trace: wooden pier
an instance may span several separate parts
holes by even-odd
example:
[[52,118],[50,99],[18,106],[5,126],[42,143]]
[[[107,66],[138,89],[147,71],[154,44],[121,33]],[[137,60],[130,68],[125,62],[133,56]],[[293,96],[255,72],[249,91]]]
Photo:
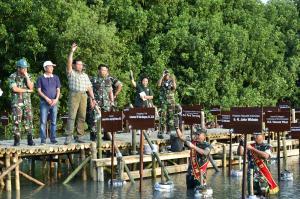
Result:
[[[111,161],[110,157],[105,157],[101,159],[97,159],[97,155],[96,142],[89,141],[89,137],[87,134],[83,139],[84,143],[75,143],[74,141],[68,145],[64,145],[64,137],[57,138],[58,144],[52,144],[40,145],[40,139],[35,139],[36,146],[28,146],[26,140],[22,140],[20,146],[13,146],[13,140],[6,140],[0,141],[0,167],[2,167],[0,175],[0,186],[5,187],[5,191],[12,191],[12,175],[14,173],[15,189],[20,191],[20,175],[40,186],[43,186],[47,183],[34,178],[32,174],[38,169],[35,165],[35,161],[48,159],[49,163],[53,162],[57,162],[57,171],[62,176],[61,165],[64,161],[73,170],[72,174],[63,183],[67,183],[81,170],[82,180],[87,180],[89,175],[94,180],[103,179],[103,173],[99,173],[100,168],[109,173],[109,169],[111,166]],[[157,133],[149,131],[148,135],[154,144],[158,145],[160,151],[159,156],[169,173],[186,172],[189,155],[189,151],[185,150],[180,152],[169,152],[166,146],[170,145],[170,136],[166,134],[164,139],[157,139]],[[133,147],[131,133],[117,133],[115,136],[115,145],[122,153],[122,159],[129,169],[129,171],[123,174],[123,179],[129,180],[129,173],[133,179],[139,178],[138,164],[139,164],[139,155],[130,155]],[[228,145],[229,134],[228,130],[220,129],[208,129],[208,140],[212,143],[213,149],[211,153],[214,157],[217,167],[226,167],[228,163],[229,151],[229,143]],[[144,176],[156,178],[161,175],[161,168],[157,166],[157,162],[152,155],[144,155]],[[288,155],[299,155],[299,144],[298,140],[288,139],[286,143]],[[31,159],[31,175],[22,171],[20,165],[25,159]],[[111,149],[111,141],[103,141],[101,147],[104,152],[109,152]],[[274,151],[275,153],[277,149],[277,145],[275,141],[271,141]],[[74,165],[74,155],[79,158],[78,165]],[[236,152],[237,144],[233,144],[233,151]],[[234,158],[233,164],[238,163],[238,158]],[[117,161],[115,157],[114,166],[118,166]],[[187,131],[185,133],[187,137],[191,133]],[[136,148],[140,148],[138,140]],[[90,163],[90,168],[85,164]],[[236,155],[233,152],[233,157]]]

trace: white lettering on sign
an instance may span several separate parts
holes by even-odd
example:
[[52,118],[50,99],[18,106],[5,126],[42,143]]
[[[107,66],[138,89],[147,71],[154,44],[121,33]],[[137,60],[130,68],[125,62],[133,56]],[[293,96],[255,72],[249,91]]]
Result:
[[123,119],[120,117],[109,116],[108,118],[102,118],[102,121],[119,121]]
[[245,114],[247,115],[237,114],[233,114],[232,117],[234,122],[258,122],[260,117],[260,115],[253,115]]

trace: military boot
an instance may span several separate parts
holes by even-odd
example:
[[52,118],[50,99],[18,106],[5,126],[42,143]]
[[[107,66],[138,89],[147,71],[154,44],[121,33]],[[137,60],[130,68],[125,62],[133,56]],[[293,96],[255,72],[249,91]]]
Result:
[[33,138],[32,134],[28,134],[27,137],[27,142],[29,146],[34,146],[35,144],[34,140],[33,142]]
[[19,146],[20,144],[20,134],[15,134],[14,137],[14,146]]

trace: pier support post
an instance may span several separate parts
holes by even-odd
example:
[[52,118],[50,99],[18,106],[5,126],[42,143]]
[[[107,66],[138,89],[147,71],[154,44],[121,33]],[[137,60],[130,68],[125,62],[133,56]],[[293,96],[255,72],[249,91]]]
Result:
[[223,169],[225,169],[227,165],[227,157],[226,150],[226,146],[224,143],[223,148],[223,162],[222,163]]
[[[87,180],[87,171],[86,166],[85,164],[82,168],[82,180],[85,181]],[[80,151],[80,156],[81,162],[85,160],[86,158],[85,151],[86,150],[82,149]]]
[[[97,169],[95,165],[91,163],[90,165],[91,173],[93,181],[97,181]],[[97,148],[96,143],[93,142],[91,145],[92,160],[93,159],[97,159]]]
[[[154,154],[151,155],[152,159],[152,170],[151,175],[152,173],[152,179],[155,180],[156,180],[156,164],[157,166]],[[163,176],[163,173],[162,174]]]
[[[19,168],[19,164],[18,164],[15,169],[15,188],[17,192],[20,190],[20,179]],[[18,162],[19,158],[18,154],[16,152],[15,154],[15,162]]]
[[[11,173],[10,171],[7,175],[6,180],[6,184],[5,182],[6,187],[6,191],[10,192],[12,190],[11,183]],[[10,166],[10,154],[6,154],[5,157],[5,164],[7,170]]]

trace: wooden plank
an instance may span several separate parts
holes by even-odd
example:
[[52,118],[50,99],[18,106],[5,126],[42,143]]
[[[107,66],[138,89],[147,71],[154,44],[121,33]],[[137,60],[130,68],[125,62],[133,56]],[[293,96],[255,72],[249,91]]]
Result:
[[[174,159],[185,158],[190,157],[190,153],[189,150],[185,150],[185,151],[173,153],[160,153],[159,156],[161,160],[169,160]],[[109,166],[111,165],[110,160],[110,158],[103,158],[101,159],[92,159],[92,163],[93,161],[95,165],[97,167],[105,166]],[[126,164],[138,163],[139,161],[139,155],[133,155],[129,156],[124,156],[123,159],[124,160]],[[144,162],[152,162],[152,158],[151,155],[144,155]],[[116,157],[115,160],[115,164],[113,165],[116,165]]]

